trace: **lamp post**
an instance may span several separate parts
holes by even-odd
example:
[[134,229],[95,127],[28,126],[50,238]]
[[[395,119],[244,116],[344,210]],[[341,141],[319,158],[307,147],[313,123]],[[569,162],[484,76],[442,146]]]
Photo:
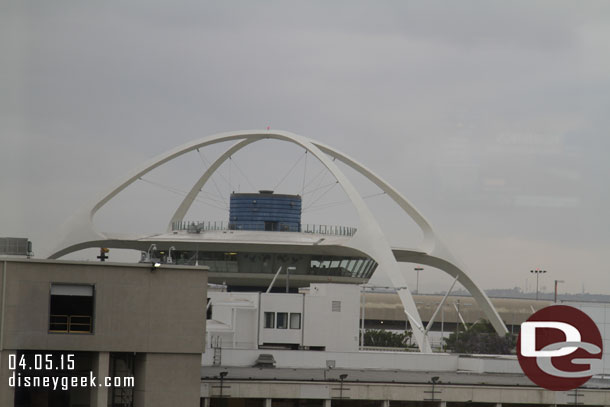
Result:
[[348,374],[342,374],[339,376],[340,380],[340,394],[339,399],[343,399],[343,385],[344,381],[348,376]]
[[288,266],[286,270],[286,293],[289,293],[290,282],[289,278],[290,274],[290,270],[296,270],[296,267],[294,266]]
[[415,267],[414,269],[417,273],[416,284],[416,288],[415,293],[418,294],[419,294],[419,272],[423,270],[423,267]]
[[431,398],[425,399],[423,400],[428,401],[432,401],[432,402],[436,401],[440,401],[442,399],[436,399],[435,396],[437,393],[441,393],[443,391],[439,391],[435,390],[436,385],[440,384],[440,378],[439,376],[435,376],[431,378],[431,379],[428,383],[432,384],[432,390],[430,391],[424,391],[424,393],[428,393],[431,394]]
[[557,303],[558,287],[558,283],[563,283],[566,281],[562,280],[554,280],[554,303]]
[[361,286],[362,289],[361,294],[361,320],[360,339],[360,343],[361,349],[366,345],[364,345],[365,323],[365,318],[366,296],[366,288],[365,286]]
[[539,283],[539,278],[540,274],[546,273],[546,270],[536,269],[534,270],[530,270],[530,272],[536,275],[536,300],[540,299],[539,298],[539,289],[538,291]]
[[227,371],[224,371],[219,373],[220,381],[220,393],[219,397],[222,398],[223,398],[223,393],[224,383],[223,385],[224,379],[228,373]]

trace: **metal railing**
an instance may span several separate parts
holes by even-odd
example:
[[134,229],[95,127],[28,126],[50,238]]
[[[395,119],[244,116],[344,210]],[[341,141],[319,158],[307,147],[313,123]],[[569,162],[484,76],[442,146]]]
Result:
[[50,321],[49,332],[66,333],[92,333],[92,317],[83,315],[50,315]]
[[359,347],[360,351],[386,352],[419,352],[418,348],[402,347],[390,347],[370,346],[361,346]]
[[[189,233],[198,233],[206,231],[226,231],[230,230],[267,231],[264,226],[250,225],[246,227],[238,228],[240,227],[227,221],[178,221],[172,223],[172,231],[186,231]],[[324,235],[347,236],[353,236],[358,229],[354,227],[335,225],[301,224],[300,230],[283,229],[273,230],[275,232],[298,232]]]

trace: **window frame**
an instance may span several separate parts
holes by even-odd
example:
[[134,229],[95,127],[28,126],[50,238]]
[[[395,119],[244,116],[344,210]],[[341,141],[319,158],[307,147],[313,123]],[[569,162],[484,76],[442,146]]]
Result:
[[[276,319],[275,312],[264,312],[264,329],[275,329],[276,325]],[[271,316],[271,321],[270,325],[272,326],[268,326],[268,316]]]
[[[94,335],[96,327],[95,321],[96,319],[96,304],[97,292],[95,283],[79,283],[55,281],[49,283],[49,288],[47,318],[47,334],[74,335]],[[70,331],[69,329],[70,325],[68,320],[67,331],[51,330],[51,309],[53,293],[52,292],[53,285],[82,286],[91,287],[91,296],[92,300],[91,311],[90,331]]]
[[[276,329],[288,329],[289,323],[289,313],[287,312],[277,312],[276,315]],[[280,326],[280,315],[284,315],[284,326]]]
[[[289,329],[294,330],[300,330],[301,328],[302,322],[302,317],[301,313],[291,313],[293,312],[289,313]],[[298,316],[298,327],[293,327],[293,316]]]

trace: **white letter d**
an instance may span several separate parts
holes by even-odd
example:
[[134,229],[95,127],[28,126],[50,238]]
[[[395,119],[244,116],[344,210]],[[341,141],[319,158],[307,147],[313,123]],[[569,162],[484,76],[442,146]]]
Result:
[[569,324],[561,322],[539,321],[533,321],[531,322],[525,322],[521,324],[521,346],[520,348],[522,356],[527,357],[557,357],[567,355],[575,351],[578,347],[574,346],[565,346],[558,350],[544,351],[536,351],[536,328],[549,328],[561,330],[566,335],[565,342],[581,342],[581,337],[580,332],[573,326]]

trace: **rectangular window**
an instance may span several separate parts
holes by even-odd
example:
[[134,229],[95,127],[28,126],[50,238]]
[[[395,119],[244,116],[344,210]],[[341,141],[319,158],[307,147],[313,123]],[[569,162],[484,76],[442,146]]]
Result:
[[341,301],[332,301],[332,312],[341,312]]
[[301,329],[301,313],[290,313],[290,329]]
[[288,313],[282,312],[278,312],[277,315],[277,328],[280,329],[287,329],[288,327]]
[[51,284],[49,327],[49,332],[74,333],[93,333],[94,288],[93,285],[75,284]]
[[265,322],[264,327],[267,328],[271,329],[275,328],[275,313],[271,312],[265,312],[264,315]]

